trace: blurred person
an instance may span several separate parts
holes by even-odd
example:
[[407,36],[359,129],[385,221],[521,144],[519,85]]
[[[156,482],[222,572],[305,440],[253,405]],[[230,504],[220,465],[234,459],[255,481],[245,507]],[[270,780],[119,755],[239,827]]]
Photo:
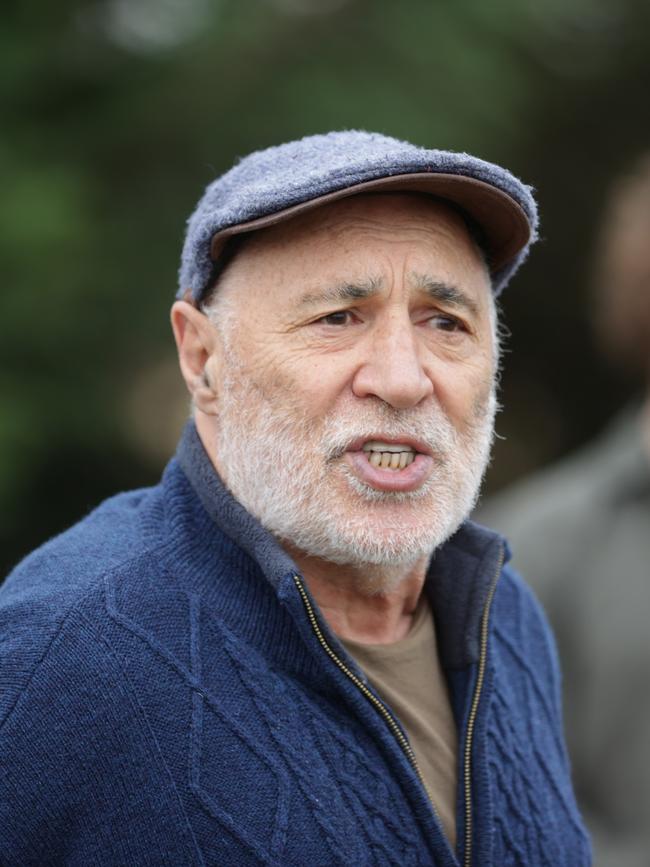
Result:
[[647,624],[650,613],[650,153],[614,186],[604,217],[595,258],[595,326],[603,349],[645,379],[645,397],[637,406],[626,408],[596,440],[571,456],[508,489],[485,504],[478,516],[508,535],[513,545],[515,565],[527,575],[545,606],[556,631],[565,672],[564,687],[569,747],[578,797],[594,839],[595,864],[605,867],[646,867],[650,862],[650,635]]
[[209,186],[188,224],[172,321],[182,373],[192,398],[192,417],[158,487],[117,495],[20,564],[0,591],[2,642],[0,726],[0,852],[6,865],[482,865],[587,865],[591,852],[573,796],[562,731],[558,672],[553,640],[536,601],[508,564],[502,538],[465,520],[475,501],[491,447],[498,349],[495,299],[526,255],[536,233],[536,209],[530,190],[505,170],[467,155],[426,150],[376,134],[345,132],[311,137],[250,155]]

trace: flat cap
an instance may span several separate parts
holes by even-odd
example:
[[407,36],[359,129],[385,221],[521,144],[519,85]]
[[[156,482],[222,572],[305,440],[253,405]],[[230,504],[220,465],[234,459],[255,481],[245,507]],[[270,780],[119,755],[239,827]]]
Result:
[[208,186],[188,222],[179,275],[178,297],[190,297],[198,305],[210,287],[220,255],[228,238],[296,217],[302,212],[340,198],[365,192],[392,191],[412,191],[428,193],[454,204],[480,229],[488,259],[494,294],[498,295],[524,260],[537,237],[538,215],[531,189],[502,167],[464,153],[427,149],[380,134],[361,131],[343,131],[311,136],[255,152],[247,156]]

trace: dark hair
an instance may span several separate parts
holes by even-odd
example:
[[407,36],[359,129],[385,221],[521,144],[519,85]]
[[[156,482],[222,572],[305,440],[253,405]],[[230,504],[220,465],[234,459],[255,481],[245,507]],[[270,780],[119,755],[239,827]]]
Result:
[[209,306],[213,299],[219,281],[225,272],[245,243],[255,232],[250,233],[234,235],[227,239],[219,254],[217,259],[213,261],[211,272],[205,288],[200,297],[200,306],[203,308]]
[[595,291],[594,322],[596,334],[603,348],[616,360],[647,377],[650,373],[650,243],[650,153],[647,153],[632,166],[629,172],[618,180],[611,189],[597,241],[597,249],[594,258],[593,286]]

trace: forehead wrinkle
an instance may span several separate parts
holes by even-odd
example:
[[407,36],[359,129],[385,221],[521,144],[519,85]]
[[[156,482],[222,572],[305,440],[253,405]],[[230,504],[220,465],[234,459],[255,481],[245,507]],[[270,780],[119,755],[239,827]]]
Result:
[[368,298],[377,294],[383,286],[383,279],[379,277],[371,277],[365,280],[355,281],[345,281],[326,288],[321,291],[311,292],[302,296],[299,303],[300,307],[311,306],[331,302],[335,303]]
[[475,300],[454,285],[429,276],[417,273],[412,273],[409,278],[415,289],[423,291],[431,298],[457,308],[466,309],[475,316],[479,314],[479,307]]

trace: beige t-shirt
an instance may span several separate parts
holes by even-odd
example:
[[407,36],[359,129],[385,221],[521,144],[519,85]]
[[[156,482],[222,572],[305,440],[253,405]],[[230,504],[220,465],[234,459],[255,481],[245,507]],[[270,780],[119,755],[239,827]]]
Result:
[[456,839],[456,808],[458,736],[450,704],[447,685],[439,660],[435,634],[435,625],[430,607],[423,594],[415,614],[410,631],[404,639],[388,645],[372,645],[341,639],[347,650],[364,671],[375,690],[397,716],[407,734],[431,800],[439,816],[448,840],[454,850]]

